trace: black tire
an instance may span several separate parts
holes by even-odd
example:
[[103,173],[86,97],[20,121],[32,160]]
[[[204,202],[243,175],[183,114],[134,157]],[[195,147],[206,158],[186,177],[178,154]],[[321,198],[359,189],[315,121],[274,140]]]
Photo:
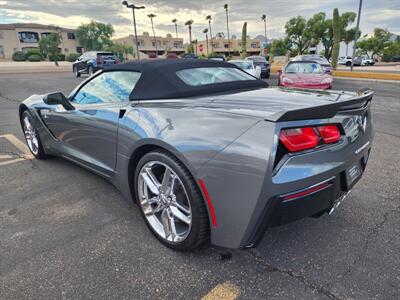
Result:
[[[162,150],[157,150],[145,154],[140,160],[136,168],[134,177],[135,197],[141,214],[146,224],[155,237],[166,246],[174,250],[181,251],[187,251],[198,247],[209,240],[209,220],[207,211],[203,197],[199,189],[191,175],[185,166],[174,156]],[[178,243],[169,241],[160,236],[152,227],[145,216],[139,200],[138,187],[138,179],[140,171],[144,165],[151,161],[158,161],[163,163],[172,169],[181,180],[187,192],[191,207],[192,213],[192,222],[190,232],[184,240]]]
[[93,75],[94,71],[94,70],[93,66],[89,65],[88,68],[88,73],[89,77]]
[[[22,114],[20,122],[21,122],[22,129],[24,133],[24,136],[29,149],[32,154],[35,158],[39,159],[43,159],[47,157],[48,157],[43,148],[42,141],[41,143],[40,137],[36,129],[33,125],[33,118],[29,111],[25,110]],[[32,129],[35,133],[36,137],[38,143],[37,152],[32,150],[29,146],[29,145],[26,134],[25,133],[24,122],[24,118],[28,118],[32,127]]]
[[73,72],[74,74],[77,78],[81,76],[81,75],[78,71],[77,67],[75,65],[73,68]]
[[347,67],[351,66],[351,62],[347,61],[349,62],[346,62],[346,66],[349,66]]

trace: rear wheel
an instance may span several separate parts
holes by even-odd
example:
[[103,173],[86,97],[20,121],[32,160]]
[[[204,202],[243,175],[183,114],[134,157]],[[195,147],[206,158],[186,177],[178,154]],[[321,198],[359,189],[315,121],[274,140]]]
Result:
[[351,62],[349,60],[347,63],[346,61],[346,66],[351,66]]
[[209,237],[209,223],[206,208],[200,192],[198,188],[190,174],[183,164],[173,156],[163,151],[154,151],[147,154],[139,161],[135,174],[135,187],[136,197],[140,211],[147,225],[155,236],[165,245],[175,250],[189,250],[197,247],[206,241]]
[[24,134],[29,149],[34,156],[39,159],[45,158],[47,156],[44,151],[40,138],[36,130],[33,125],[32,119],[33,121],[33,119],[31,115],[28,111],[24,111],[22,115],[22,119],[21,121]]

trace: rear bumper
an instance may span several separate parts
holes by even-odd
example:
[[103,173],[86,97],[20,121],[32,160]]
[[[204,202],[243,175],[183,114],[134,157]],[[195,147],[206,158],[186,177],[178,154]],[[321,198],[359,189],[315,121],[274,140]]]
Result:
[[310,84],[304,84],[298,83],[300,84],[295,83],[291,84],[286,84],[282,82],[281,81],[280,86],[286,87],[297,88],[315,89],[329,89],[333,86],[330,84],[314,84],[316,85]]
[[[275,196],[267,202],[268,204],[265,208],[252,234],[247,242],[244,246],[248,248],[257,246],[268,228],[282,225],[308,217],[319,217],[325,213],[329,213],[337,205],[339,200],[348,193],[352,188],[361,178],[366,167],[368,160],[371,148],[369,147],[359,162],[361,167],[362,173],[350,186],[347,184],[345,169],[334,176],[328,179],[311,186],[304,187],[304,189],[294,191],[288,194],[280,195]],[[287,197],[287,195],[294,195],[293,198]]]

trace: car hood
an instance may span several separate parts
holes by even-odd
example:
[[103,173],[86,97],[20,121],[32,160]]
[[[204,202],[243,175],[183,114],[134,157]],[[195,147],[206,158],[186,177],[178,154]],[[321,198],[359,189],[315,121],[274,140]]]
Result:
[[322,80],[330,76],[326,74],[311,74],[297,73],[291,74],[293,73],[284,73],[283,76],[288,78],[292,80],[293,82],[300,83],[309,84],[313,84],[317,83],[317,84],[321,83]]
[[[359,98],[365,96],[363,92],[356,93],[337,91],[330,91],[284,88],[262,88],[256,90],[227,94],[182,100],[171,100],[171,105],[184,106],[199,109],[204,109],[222,112],[245,115],[272,121],[276,121],[287,112],[293,113],[308,110],[309,112],[313,111],[313,114],[299,114],[298,117],[293,116],[292,119],[322,118],[331,116],[332,112],[336,113],[340,106],[336,105],[337,103]],[[321,109],[319,111],[315,110],[316,106]]]

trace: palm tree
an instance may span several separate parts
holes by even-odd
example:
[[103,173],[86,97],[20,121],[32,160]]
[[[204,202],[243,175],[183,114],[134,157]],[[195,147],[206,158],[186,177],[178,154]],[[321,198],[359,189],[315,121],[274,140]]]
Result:
[[171,21],[174,23],[176,32],[176,38],[178,38],[177,25],[177,19],[175,18]]
[[344,30],[343,35],[343,42],[345,43],[346,47],[346,58],[348,55],[348,47],[349,43],[355,39],[356,37],[356,28],[352,28],[348,30]]
[[267,40],[266,25],[266,16],[264,13],[261,17],[261,19],[264,23],[265,40],[265,45],[267,44]]
[[211,49],[213,52],[213,45],[212,40],[213,38],[211,24],[212,17],[213,16],[209,15],[207,17],[206,15],[206,20],[208,20],[209,26],[210,37],[211,43]]
[[188,26],[189,32],[189,45],[192,45],[192,27],[191,27],[193,23],[193,20],[189,20],[185,22],[185,25]]
[[203,32],[206,36],[206,43],[207,51],[207,55],[209,55],[208,39],[208,30],[206,27],[203,31]]
[[228,4],[224,4],[224,8],[226,12],[226,22],[227,26],[228,42],[228,57],[230,57],[230,41],[229,26],[228,10]]
[[154,17],[155,19],[156,15],[151,13],[152,14],[148,14],[148,16],[151,20],[152,28],[153,32],[154,42],[156,50],[156,56],[158,56],[158,50],[156,38],[155,33],[153,19]]

